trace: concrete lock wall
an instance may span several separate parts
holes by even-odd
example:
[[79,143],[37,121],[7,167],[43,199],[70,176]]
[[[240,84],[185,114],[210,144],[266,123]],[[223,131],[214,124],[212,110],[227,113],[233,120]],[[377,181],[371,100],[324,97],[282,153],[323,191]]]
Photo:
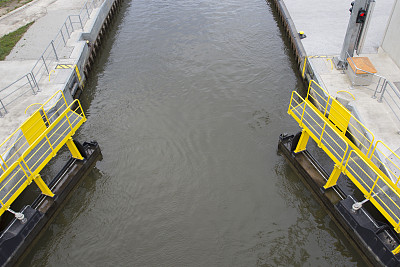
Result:
[[382,48],[386,51],[396,64],[400,67],[400,36],[399,32],[400,22],[400,1],[396,0],[395,5],[394,3],[393,11],[389,20],[388,25],[382,44]]
[[[89,27],[89,32],[83,32],[79,38],[80,42],[75,48],[71,56],[72,57],[77,58],[76,64],[80,70],[84,69],[89,57],[91,51],[90,50],[86,41],[93,43],[96,39],[107,17],[108,16],[113,5],[118,0],[105,0],[99,9],[97,14],[93,14],[96,17],[92,24]],[[81,71],[82,79],[81,84],[83,84],[86,78],[83,71]]]

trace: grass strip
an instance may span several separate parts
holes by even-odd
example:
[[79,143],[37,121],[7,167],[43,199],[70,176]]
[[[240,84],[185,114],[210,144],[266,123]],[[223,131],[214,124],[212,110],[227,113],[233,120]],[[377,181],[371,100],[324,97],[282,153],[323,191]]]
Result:
[[29,28],[33,23],[33,22],[30,23],[20,28],[15,31],[8,34],[0,38],[0,60],[4,60],[6,56],[8,56],[16,44],[21,38],[23,35]]
[[0,0],[0,8],[12,6],[14,6],[14,9],[22,6],[34,0],[25,0],[27,1],[19,0]]

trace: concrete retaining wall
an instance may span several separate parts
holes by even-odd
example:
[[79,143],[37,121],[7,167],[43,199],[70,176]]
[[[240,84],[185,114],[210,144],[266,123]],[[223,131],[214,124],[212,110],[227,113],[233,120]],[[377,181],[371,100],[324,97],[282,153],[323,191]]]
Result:
[[[329,92],[324,85],[322,80],[310,61],[311,60],[306,60],[307,56],[306,52],[301,42],[299,35],[292,19],[286,6],[282,0],[265,0],[270,3],[275,7],[275,11],[278,13],[280,21],[282,24],[286,33],[286,35],[289,39],[291,48],[294,53],[299,70],[302,75],[303,80],[307,88],[309,83],[312,79],[316,82],[327,91]],[[363,120],[360,115],[357,109],[354,105],[348,105],[347,108],[351,110],[352,114],[362,123],[364,124]],[[326,93],[320,92],[324,95]],[[360,128],[360,133],[362,130]]]
[[[78,97],[77,91],[81,92],[88,73],[88,67],[93,59],[96,49],[95,47],[99,47],[99,43],[115,12],[122,0],[105,0],[97,13],[92,14],[91,16],[97,16],[91,26],[85,28],[86,32],[82,33],[70,57],[76,59],[74,65],[76,64],[79,70],[81,77],[80,82],[75,71],[71,71],[71,74],[67,77],[63,88],[59,89],[63,91],[67,103],[72,103],[74,98]],[[9,152],[4,156],[4,160],[8,160],[13,151],[20,149],[21,144],[15,143]],[[13,143],[21,137],[22,133],[21,130],[10,143]],[[93,45],[93,39],[97,46]]]
[[[98,12],[91,15],[96,17],[90,25],[85,27],[85,32],[81,33],[78,43],[75,47],[70,57],[77,59],[74,63],[78,68],[82,79],[79,81],[75,72],[72,73],[68,81],[65,85],[64,92],[66,95],[70,94],[76,98],[78,89],[82,89],[94,58],[99,45],[98,45],[104,33],[122,0],[105,0],[99,9]],[[75,86],[77,82],[80,86]]]
[[295,56],[298,68],[298,69],[302,75],[304,70],[304,75],[302,77],[304,82],[307,87],[310,80],[315,80],[318,84],[323,85],[322,81],[316,72],[315,72],[313,67],[309,60],[306,60],[307,54],[302,43],[298,32],[287,8],[283,0],[265,0],[269,3],[271,3],[278,15],[278,17],[283,26],[290,43],[290,46]]

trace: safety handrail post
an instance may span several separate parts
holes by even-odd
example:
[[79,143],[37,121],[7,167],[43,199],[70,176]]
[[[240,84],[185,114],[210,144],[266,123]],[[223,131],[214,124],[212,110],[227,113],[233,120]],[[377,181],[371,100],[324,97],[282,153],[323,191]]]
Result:
[[[73,131],[73,127],[69,119],[68,114],[67,112],[66,117],[66,118],[68,122],[71,129],[71,131]],[[68,108],[67,107],[67,109],[68,109]]]
[[[0,98],[0,103],[3,109],[4,109],[4,113],[7,114],[8,113],[6,107],[5,109],[5,105],[4,105],[2,100]],[[1,116],[1,111],[0,114]]]
[[0,154],[0,158],[1,160],[4,164],[7,169],[8,169],[8,166],[6,162],[2,156]]
[[323,115],[324,113],[324,116],[326,116],[326,112],[327,112],[330,100],[330,96],[329,95],[327,101],[324,111]]
[[388,84],[387,80],[385,80],[382,86],[383,87],[382,92],[379,99],[378,100],[379,103],[382,103],[383,102],[383,98],[386,91],[387,84]]
[[32,84],[33,80],[31,83],[31,80],[29,78],[30,73],[29,72],[26,76],[27,79],[30,86],[32,90],[34,95],[36,95],[36,92],[34,90],[34,86]]
[[65,26],[68,37],[69,40],[70,36],[70,35],[67,24],[66,25],[67,20],[67,18],[65,22],[64,21],[64,26]]
[[324,125],[322,129],[320,139],[319,137],[318,147],[321,147],[323,137],[324,131],[325,133],[325,128],[327,124],[326,120],[324,123]]
[[46,62],[43,55],[41,57],[44,63],[45,69],[46,67],[47,74],[49,74],[49,71],[47,67]]
[[52,151],[53,157],[55,154],[54,149],[46,133],[45,137]]
[[59,59],[54,45],[54,41],[52,40],[50,43],[53,49],[53,51],[55,55],[57,61],[59,61]]
[[369,200],[372,195],[374,189],[377,183],[380,178],[378,174],[377,178],[376,178],[374,183],[370,190],[370,191],[366,197],[366,199],[367,199]]
[[87,1],[85,5],[85,6],[87,14],[88,14],[88,19],[90,19],[90,14],[88,10]]
[[84,31],[84,27],[82,21],[80,14],[79,17],[78,15],[81,26],[83,32]]
[[303,121],[304,115],[307,105],[307,104],[304,100],[304,105],[301,117],[301,126],[300,124],[301,128],[303,125]]
[[382,77],[379,77],[379,79],[375,89],[374,94],[372,97],[374,99],[376,99],[376,94],[380,85]]
[[48,124],[50,127],[50,122],[48,118],[47,114],[44,109],[43,106],[41,108],[44,114]]
[[68,103],[63,93],[60,91],[65,104],[68,109]]
[[64,43],[64,48],[66,44],[66,41],[63,33],[63,29],[61,27],[60,32],[60,33]]
[[78,102],[80,109],[81,112],[84,119],[85,120],[86,120],[86,116],[84,112],[83,113],[83,109],[79,100]]
[[[24,163],[24,164],[26,168],[29,172],[30,176],[29,176],[30,178],[33,174],[31,169],[27,164],[24,157],[22,157],[21,162]],[[32,181],[31,179],[30,182]]]
[[28,180],[29,175],[28,175],[23,167],[22,166],[20,161],[18,164],[20,168],[24,173],[25,176]]
[[72,20],[71,19],[71,15],[69,15],[68,18],[69,19],[72,30],[72,32],[75,31],[75,30],[73,26]]
[[36,78],[33,72],[31,70],[30,74],[31,72],[31,77],[34,82],[36,89],[37,87],[37,92],[40,92],[41,91],[36,79]]

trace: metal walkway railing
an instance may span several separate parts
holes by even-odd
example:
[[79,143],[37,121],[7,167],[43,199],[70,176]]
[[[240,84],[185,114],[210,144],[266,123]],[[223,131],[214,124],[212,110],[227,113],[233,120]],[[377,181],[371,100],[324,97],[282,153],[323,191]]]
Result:
[[[398,121],[400,121],[400,92],[398,88],[387,78],[376,73],[372,73],[364,69],[359,67],[351,56],[347,52],[345,60],[349,60],[349,64],[350,62],[354,68],[354,73],[362,73],[367,74],[373,77],[373,84],[376,83],[376,88],[375,86],[373,97],[374,99],[378,98],[378,102],[383,103],[381,102],[385,101],[394,114]],[[359,77],[360,81],[364,78]]]
[[[302,129],[302,133],[294,153],[305,150],[310,136],[324,152],[332,159],[335,164],[333,171],[324,187],[326,189],[335,185],[341,173],[347,176],[359,189],[365,196],[393,226],[396,232],[400,234],[400,189],[398,185],[400,178],[400,157],[391,150],[381,141],[374,143],[374,135],[344,107],[335,99],[330,96],[326,91],[312,80],[309,86],[308,94],[304,100],[296,91],[292,93],[288,112],[299,124]],[[400,245],[394,252],[400,252]]]
[[54,38],[47,46],[44,51],[38,59],[29,73],[20,78],[4,88],[0,89],[0,117],[2,117],[8,113],[7,106],[29,91],[35,94],[40,90],[38,83],[44,74],[49,75],[52,67],[53,69],[52,63],[59,60],[63,56],[62,54],[65,47],[73,32],[79,29],[83,30],[86,23],[90,18],[92,12],[101,0],[86,0],[84,4],[80,10],[78,15],[69,15]]
[[70,104],[68,104],[62,92],[60,90],[39,108],[9,137],[0,145],[0,208],[0,216],[8,209],[13,202],[33,180],[44,194],[52,197],[54,195],[41,178],[39,173],[56,154],[64,144],[67,144],[74,158],[83,159],[72,139],[72,137],[76,131],[86,120],[85,115],[79,101],[75,100]]

